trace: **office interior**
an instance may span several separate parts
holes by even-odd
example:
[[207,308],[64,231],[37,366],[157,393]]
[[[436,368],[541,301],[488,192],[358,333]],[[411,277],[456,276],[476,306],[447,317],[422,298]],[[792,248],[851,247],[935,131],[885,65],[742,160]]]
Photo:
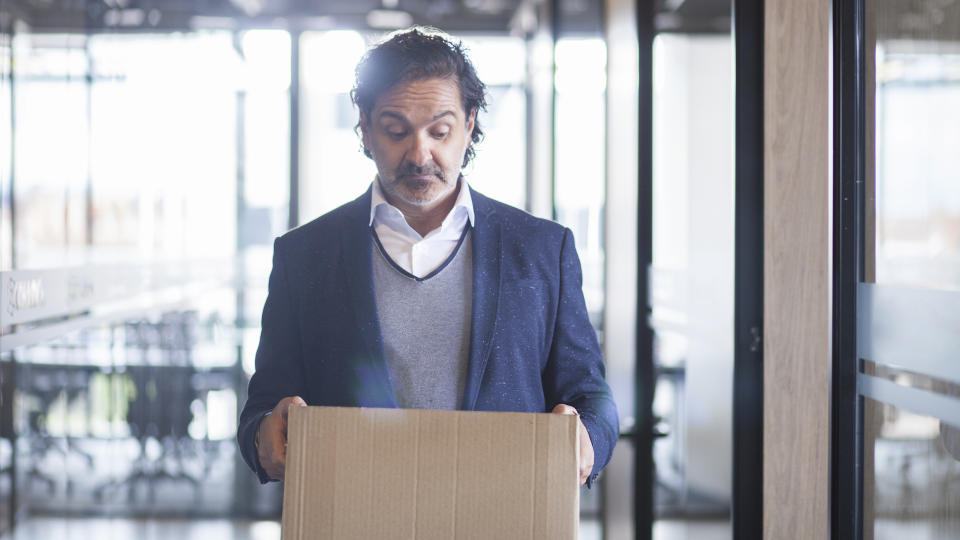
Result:
[[583,268],[583,291],[620,414],[621,434],[612,462],[591,489],[581,489],[580,539],[959,538],[960,528],[960,375],[955,357],[960,333],[960,3],[955,0],[743,0],[326,0],[322,2],[259,0],[6,0],[0,8],[0,539],[136,538],[279,539],[283,484],[260,484],[239,457],[235,425],[253,369],[274,238],[355,198],[369,186],[376,168],[361,152],[350,94],[356,63],[368,47],[392,30],[417,25],[435,26],[462,40],[488,89],[489,109],[481,115],[486,134],[464,174],[475,190],[572,229]]

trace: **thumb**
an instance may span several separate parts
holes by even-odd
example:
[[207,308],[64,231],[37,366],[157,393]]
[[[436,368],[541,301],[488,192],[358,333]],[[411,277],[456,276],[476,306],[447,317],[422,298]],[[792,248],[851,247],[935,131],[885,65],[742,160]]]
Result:
[[564,404],[558,404],[553,408],[552,413],[568,415],[578,415],[577,411],[574,407]]
[[301,397],[297,396],[291,396],[293,397],[284,398],[279,405],[281,416],[285,422],[286,421],[291,407],[306,407],[307,405]]
[[307,405],[305,401],[299,396],[293,396],[288,407],[298,406],[301,407],[306,407]]

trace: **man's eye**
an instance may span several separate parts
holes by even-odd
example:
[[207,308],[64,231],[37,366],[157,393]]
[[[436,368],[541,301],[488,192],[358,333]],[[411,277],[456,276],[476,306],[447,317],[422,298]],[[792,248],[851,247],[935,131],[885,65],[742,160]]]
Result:
[[387,131],[388,136],[392,138],[398,139],[402,138],[406,135],[406,131]]
[[438,139],[443,139],[447,136],[449,132],[448,131],[444,131],[442,132],[435,132],[432,134],[434,138]]

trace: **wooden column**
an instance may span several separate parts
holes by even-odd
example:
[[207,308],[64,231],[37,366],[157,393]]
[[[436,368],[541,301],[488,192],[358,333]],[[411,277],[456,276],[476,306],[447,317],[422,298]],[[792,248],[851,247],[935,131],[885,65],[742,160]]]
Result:
[[829,446],[831,334],[831,99],[831,3],[805,0],[768,0],[765,5],[764,70],[764,329],[764,538],[771,540],[790,539],[826,539],[829,534]]

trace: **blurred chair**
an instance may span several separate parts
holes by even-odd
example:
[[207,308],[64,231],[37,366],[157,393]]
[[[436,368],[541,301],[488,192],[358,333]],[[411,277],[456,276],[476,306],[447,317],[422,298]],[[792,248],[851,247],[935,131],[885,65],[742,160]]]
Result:
[[[208,432],[196,439],[190,435],[189,428],[194,419],[193,403],[198,400],[206,405],[208,393],[233,387],[236,366],[197,368],[193,357],[198,335],[198,319],[194,311],[165,313],[158,321],[139,320],[126,323],[124,329],[127,360],[124,370],[135,389],[129,400],[126,419],[138,449],[130,472],[124,477],[99,486],[94,493],[98,500],[102,500],[107,491],[126,488],[129,501],[135,501],[138,494],[137,485],[146,485],[147,500],[152,503],[157,501],[157,487],[160,482],[184,482],[192,487],[198,504],[204,479],[208,476],[224,442],[210,440]],[[155,442],[159,444],[159,454],[150,455]]]
[[[55,492],[56,478],[40,469],[40,463],[53,451],[63,456],[65,460],[71,456],[79,456],[85,461],[88,473],[94,469],[94,457],[79,447],[70,432],[68,421],[64,418],[64,433],[55,435],[50,433],[49,426],[51,407],[62,399],[68,413],[72,403],[79,399],[85,399],[89,380],[95,368],[87,366],[55,364],[34,364],[22,364],[21,377],[26,383],[21,385],[27,395],[35,399],[36,406],[28,408],[27,417],[28,430],[26,435],[29,439],[30,463],[26,473],[28,482],[40,481],[46,484],[51,495]],[[70,474],[65,474],[65,485],[68,496],[73,492],[74,484]]]

